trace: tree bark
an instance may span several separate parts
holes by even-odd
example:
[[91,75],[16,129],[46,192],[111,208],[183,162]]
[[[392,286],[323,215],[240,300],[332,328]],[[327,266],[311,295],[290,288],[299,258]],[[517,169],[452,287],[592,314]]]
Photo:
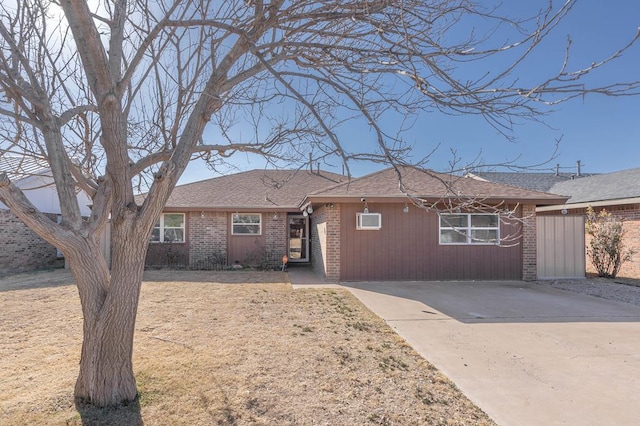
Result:
[[88,244],[82,252],[77,252],[69,260],[79,291],[84,318],[83,325],[83,341],[79,372],[75,388],[75,399],[101,407],[118,405],[135,399],[137,394],[136,382],[132,364],[133,343],[135,324],[147,244],[145,237],[140,238],[140,232],[125,232],[129,227],[114,224],[112,252],[112,269],[110,274],[103,259],[98,244]]

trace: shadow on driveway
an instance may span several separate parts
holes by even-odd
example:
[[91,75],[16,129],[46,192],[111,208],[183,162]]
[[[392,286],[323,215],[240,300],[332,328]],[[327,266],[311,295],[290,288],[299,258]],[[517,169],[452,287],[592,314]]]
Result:
[[[640,307],[621,302],[613,301],[556,289],[547,284],[510,281],[476,282],[443,281],[425,282],[377,282],[343,283],[343,286],[354,290],[371,292],[392,297],[397,299],[380,299],[375,311],[381,310],[383,318],[388,319],[440,320],[446,317],[465,323],[506,323],[593,322],[640,322]],[[406,301],[415,301],[427,306],[412,304]]]
[[640,415],[640,306],[551,288],[549,284],[519,282],[386,282],[382,283],[342,283],[365,305],[384,320],[420,354],[446,375],[474,402],[499,424],[526,426],[553,425],[637,425]]

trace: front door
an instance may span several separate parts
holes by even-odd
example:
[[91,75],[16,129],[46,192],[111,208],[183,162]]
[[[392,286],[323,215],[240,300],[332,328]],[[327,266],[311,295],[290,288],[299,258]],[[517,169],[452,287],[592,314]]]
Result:
[[289,262],[309,262],[309,223],[308,216],[306,217],[302,215],[290,215],[289,218],[288,256]]

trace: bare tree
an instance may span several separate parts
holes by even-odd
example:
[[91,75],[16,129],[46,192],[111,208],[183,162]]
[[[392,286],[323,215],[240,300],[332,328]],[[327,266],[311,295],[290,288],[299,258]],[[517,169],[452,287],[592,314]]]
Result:
[[[310,152],[317,161],[342,161],[347,167],[354,160],[368,160],[400,165],[407,163],[409,151],[396,129],[383,128],[384,119],[401,116],[408,120],[423,111],[438,110],[448,113],[477,114],[506,133],[515,119],[536,118],[546,107],[591,92],[614,95],[638,94],[638,81],[589,88],[581,80],[624,53],[635,41],[585,69],[570,71],[568,57],[553,76],[541,76],[538,84],[523,88],[517,77],[518,67],[573,7],[574,0],[556,6],[551,2],[533,18],[515,19],[469,0],[295,0],[187,0],[6,1],[0,7],[0,153],[30,156],[49,162],[62,208],[62,222],[54,223],[37,211],[5,174],[0,174],[0,200],[29,227],[64,253],[77,284],[84,316],[84,338],[75,396],[99,406],[118,404],[137,396],[132,366],[133,333],[148,239],[165,203],[189,161],[199,156],[215,166],[237,152],[255,152],[274,162],[305,160]],[[361,126],[371,132],[371,142],[349,150],[339,136],[344,126]],[[101,254],[98,238],[110,217],[112,225],[112,266],[109,270]],[[501,69],[476,75],[474,65],[503,54],[511,61]],[[78,187],[88,192],[93,200],[91,217],[82,218],[76,197]],[[138,206],[133,195],[142,187],[148,190],[146,199]],[[481,23],[485,33],[473,28]]]

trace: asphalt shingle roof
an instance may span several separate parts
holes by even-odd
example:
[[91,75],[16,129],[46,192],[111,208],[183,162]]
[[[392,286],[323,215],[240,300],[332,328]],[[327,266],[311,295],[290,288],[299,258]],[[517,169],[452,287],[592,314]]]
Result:
[[346,180],[344,176],[324,171],[316,172],[311,172],[307,170],[266,170],[262,169],[244,172],[214,178],[178,186],[173,191],[166,205],[167,208],[187,208],[191,209],[208,208],[261,208],[265,209],[286,208],[296,209],[307,193],[331,186]]
[[548,191],[556,194],[570,196],[568,203],[576,203],[604,201],[640,197],[640,168],[635,168],[616,172],[591,176],[557,183]]
[[[523,188],[484,181],[472,178],[438,173],[410,168],[401,168],[402,181],[406,192],[413,196],[427,199],[456,198],[469,198],[510,200],[535,201],[539,204],[555,204],[564,202],[564,197],[537,191],[533,191]],[[396,170],[390,168],[323,190],[310,194],[308,198],[349,197],[401,197],[405,194],[401,191]]]
[[568,174],[542,173],[516,172],[473,172],[472,175],[491,182],[515,186],[536,191],[549,192],[552,186],[558,183],[573,179],[576,175]]
[[[346,176],[322,171],[318,173],[305,170],[254,170],[205,180],[178,186],[174,190],[167,203],[165,208],[194,209],[296,209],[304,199],[339,199],[363,197],[376,198],[405,198],[407,194],[401,191],[396,170],[390,168],[359,178],[348,180]],[[543,205],[563,203],[566,197],[464,177],[438,173],[410,168],[401,168],[402,180],[405,189],[410,195],[426,199],[435,200],[446,198],[463,198],[530,201]],[[140,203],[144,197],[143,193],[139,198]]]

